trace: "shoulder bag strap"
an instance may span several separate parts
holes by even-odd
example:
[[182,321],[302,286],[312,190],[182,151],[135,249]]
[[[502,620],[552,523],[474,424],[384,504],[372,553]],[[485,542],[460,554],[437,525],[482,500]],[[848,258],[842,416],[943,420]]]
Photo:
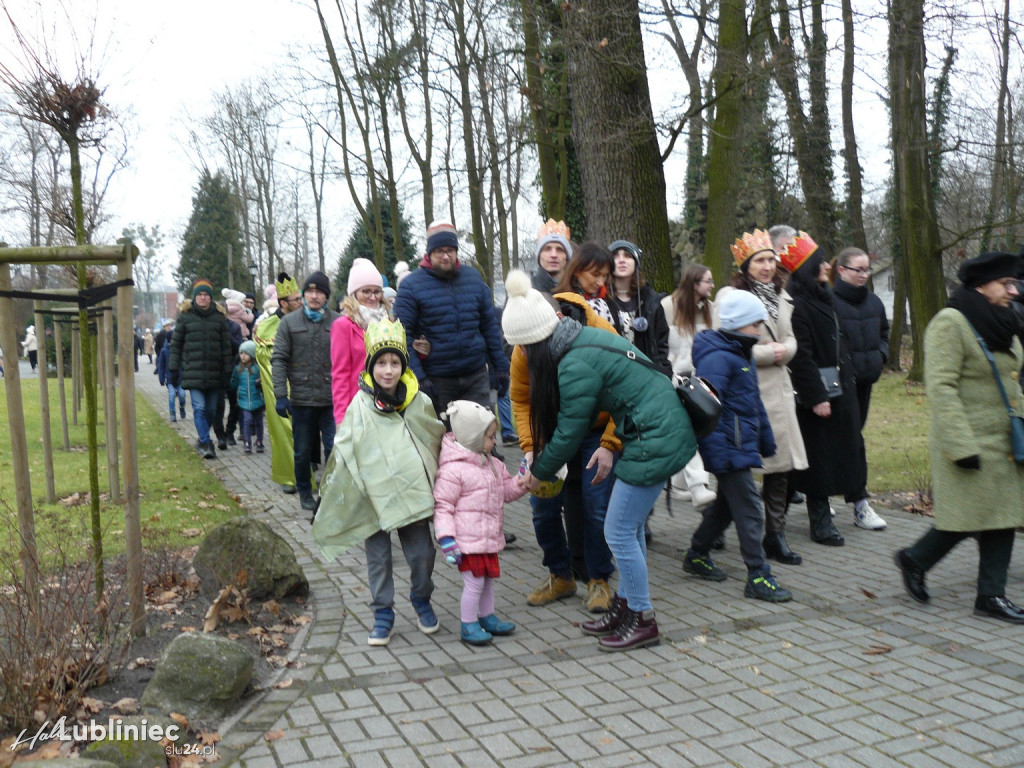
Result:
[[1011,417],[1015,415],[1002,382],[993,356],[986,343],[970,322],[968,319],[968,324],[977,341],[982,349],[992,369],[994,377],[1006,408]]
[[576,344],[572,346],[573,349],[586,348],[596,348],[622,355],[622,356],[639,363],[650,369],[663,373],[657,366],[645,359],[637,355],[636,351],[632,349],[625,350],[607,345],[597,344]]

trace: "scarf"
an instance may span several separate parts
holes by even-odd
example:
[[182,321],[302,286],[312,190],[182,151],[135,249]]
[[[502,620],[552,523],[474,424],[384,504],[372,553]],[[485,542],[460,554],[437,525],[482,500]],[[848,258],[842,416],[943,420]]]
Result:
[[1011,348],[1014,337],[1018,330],[1018,322],[1012,307],[1002,307],[991,303],[977,290],[962,285],[955,289],[946,305],[961,312],[992,351],[1007,351]]
[[325,307],[318,310],[311,310],[306,304],[305,299],[303,299],[303,311],[306,318],[314,323],[320,323],[323,319],[326,313]]
[[750,279],[751,291],[762,303],[765,307],[769,315],[776,321],[779,315],[779,297],[774,283],[763,283],[757,280]]
[[360,317],[357,323],[365,330],[371,324],[386,319],[390,319],[388,311],[382,304],[373,309],[360,304],[359,307]]
[[[375,408],[380,411],[386,413],[401,411],[406,399],[407,391],[405,383],[400,381],[394,395],[389,394],[378,386],[371,376],[364,377],[360,376],[358,383],[361,390],[371,395]],[[373,384],[367,383],[366,378]]]

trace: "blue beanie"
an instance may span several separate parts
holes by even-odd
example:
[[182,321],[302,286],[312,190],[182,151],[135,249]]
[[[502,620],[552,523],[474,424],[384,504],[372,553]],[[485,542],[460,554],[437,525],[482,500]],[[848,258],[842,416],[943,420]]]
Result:
[[762,302],[753,294],[745,290],[735,289],[727,293],[721,300],[719,307],[719,326],[721,330],[734,331],[744,327],[767,319],[767,312]]

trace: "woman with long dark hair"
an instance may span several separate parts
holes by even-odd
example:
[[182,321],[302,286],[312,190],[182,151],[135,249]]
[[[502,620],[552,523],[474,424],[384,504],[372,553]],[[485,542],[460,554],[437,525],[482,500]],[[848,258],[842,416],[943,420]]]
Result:
[[[536,454],[521,482],[531,490],[554,478],[558,469],[574,455],[590,430],[594,412],[609,411],[623,445],[622,456],[614,468],[615,480],[605,519],[604,533],[620,573],[619,586],[609,611],[600,619],[582,624],[583,632],[598,637],[600,650],[623,651],[660,642],[649,587],[643,525],[667,478],[684,466],[697,449],[692,427],[668,379],[625,339],[582,325],[571,318],[559,318],[555,310],[537,290],[531,288],[528,275],[514,270],[505,281],[509,298],[501,321],[507,340],[524,348],[530,379],[530,415]],[[638,356],[638,360],[628,360],[627,353]]]
[[617,240],[610,244],[608,249],[613,258],[612,289],[609,299],[612,310],[617,314],[622,335],[639,349],[667,375],[671,375],[671,366],[668,355],[669,348],[668,329],[664,311],[660,303],[660,296],[646,283],[641,270],[642,253],[638,246],[627,240]]

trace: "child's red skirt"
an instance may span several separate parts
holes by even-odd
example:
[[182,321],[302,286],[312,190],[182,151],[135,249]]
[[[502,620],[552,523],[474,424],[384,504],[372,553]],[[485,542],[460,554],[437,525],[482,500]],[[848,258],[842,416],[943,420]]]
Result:
[[489,553],[487,554],[463,554],[462,560],[459,566],[459,571],[464,572],[469,571],[474,576],[478,578],[498,578],[500,575],[500,567],[497,553]]

